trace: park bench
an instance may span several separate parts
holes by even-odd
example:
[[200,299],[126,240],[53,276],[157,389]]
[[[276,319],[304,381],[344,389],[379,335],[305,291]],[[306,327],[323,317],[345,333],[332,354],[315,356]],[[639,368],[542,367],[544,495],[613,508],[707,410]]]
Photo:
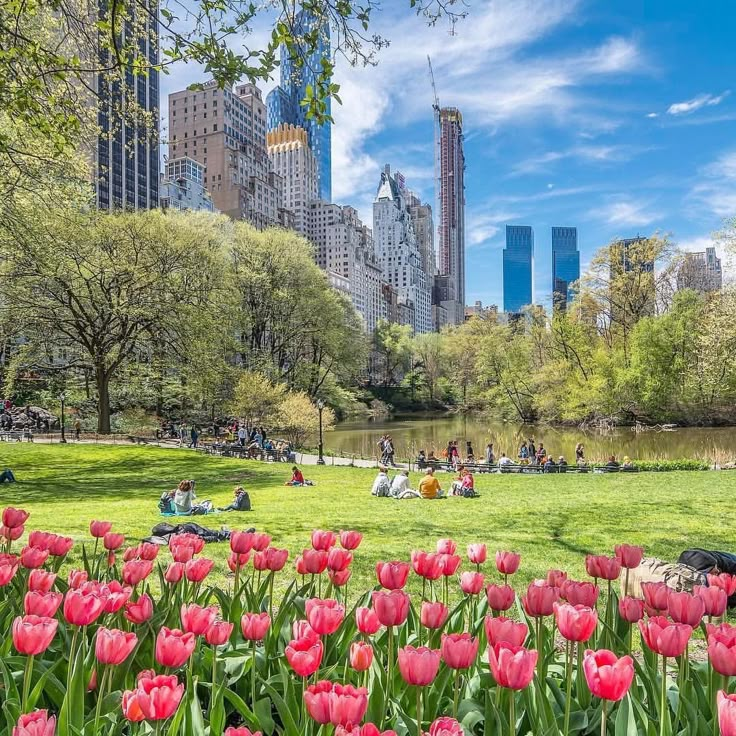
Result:
[[25,440],[28,442],[33,442],[33,433],[27,430],[5,430],[0,432],[0,441],[12,442],[10,441],[21,442]]

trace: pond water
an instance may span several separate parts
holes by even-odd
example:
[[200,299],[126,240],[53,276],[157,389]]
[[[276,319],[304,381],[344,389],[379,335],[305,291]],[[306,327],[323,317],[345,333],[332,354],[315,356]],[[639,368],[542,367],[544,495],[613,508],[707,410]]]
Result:
[[672,431],[653,431],[635,432],[631,427],[620,427],[605,433],[561,426],[519,424],[489,420],[474,416],[451,415],[438,417],[401,417],[369,421],[349,421],[338,424],[334,430],[325,434],[325,451],[367,458],[374,457],[378,451],[377,442],[382,434],[389,433],[393,438],[397,458],[415,457],[419,449],[434,450],[438,456],[449,440],[458,440],[461,456],[465,455],[465,442],[471,440],[476,458],[482,458],[486,443],[492,440],[497,458],[501,452],[516,458],[521,440],[533,436],[538,448],[540,441],[554,457],[561,455],[574,462],[574,449],[578,442],[584,442],[586,459],[593,461],[606,459],[611,455],[621,458],[626,455],[639,460],[673,459],[706,459],[722,463],[736,459],[736,427],[718,428],[683,428]]

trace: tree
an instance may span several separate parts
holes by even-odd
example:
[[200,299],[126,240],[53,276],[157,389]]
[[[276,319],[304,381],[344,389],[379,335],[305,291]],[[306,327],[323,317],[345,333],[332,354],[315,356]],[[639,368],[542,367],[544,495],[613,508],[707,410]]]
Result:
[[408,369],[411,355],[411,328],[407,325],[401,325],[383,320],[379,320],[373,335],[373,346],[379,362],[379,370],[383,375],[383,385],[387,387],[396,384],[400,378],[399,374],[403,374]]
[[217,318],[211,309],[211,294],[221,288],[221,218],[203,215],[152,212],[110,215],[57,209],[17,222],[8,222],[0,232],[4,261],[1,266],[4,289],[3,309],[23,316],[26,335],[34,349],[31,358],[36,365],[50,371],[76,368],[90,371],[96,385],[99,433],[110,432],[110,384],[121,368],[133,360],[148,361],[155,352],[179,360],[193,349],[201,332],[216,332]]
[[235,415],[243,419],[247,426],[253,427],[271,423],[278,414],[279,408],[287,395],[287,387],[281,383],[273,383],[265,375],[251,371],[244,371],[240,376],[235,387],[231,410]]
[[[284,433],[289,441],[296,447],[302,447],[307,437],[315,437],[319,431],[319,409],[305,392],[290,392],[281,402],[275,415],[274,421],[279,430]],[[330,407],[324,407],[322,413],[322,423],[323,431],[334,429],[335,415]]]
[[416,370],[420,371],[427,389],[428,396],[430,403],[435,401],[439,380],[443,376],[446,363],[445,352],[447,336],[436,333],[428,333],[415,336],[412,342],[413,359]]

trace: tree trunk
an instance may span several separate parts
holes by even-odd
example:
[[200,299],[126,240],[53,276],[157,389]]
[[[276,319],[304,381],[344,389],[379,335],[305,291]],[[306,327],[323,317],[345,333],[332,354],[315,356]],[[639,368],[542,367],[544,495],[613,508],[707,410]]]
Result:
[[95,376],[98,399],[98,417],[97,430],[99,434],[110,434],[111,430],[110,425],[110,412],[109,381],[109,375],[104,366],[97,365],[95,371]]

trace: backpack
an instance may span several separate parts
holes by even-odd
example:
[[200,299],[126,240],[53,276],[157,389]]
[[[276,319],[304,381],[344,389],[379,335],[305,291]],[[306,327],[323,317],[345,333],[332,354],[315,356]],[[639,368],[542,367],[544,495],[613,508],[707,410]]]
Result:
[[168,492],[162,494],[158,503],[158,507],[161,514],[175,514],[176,511],[174,506],[173,499]]

